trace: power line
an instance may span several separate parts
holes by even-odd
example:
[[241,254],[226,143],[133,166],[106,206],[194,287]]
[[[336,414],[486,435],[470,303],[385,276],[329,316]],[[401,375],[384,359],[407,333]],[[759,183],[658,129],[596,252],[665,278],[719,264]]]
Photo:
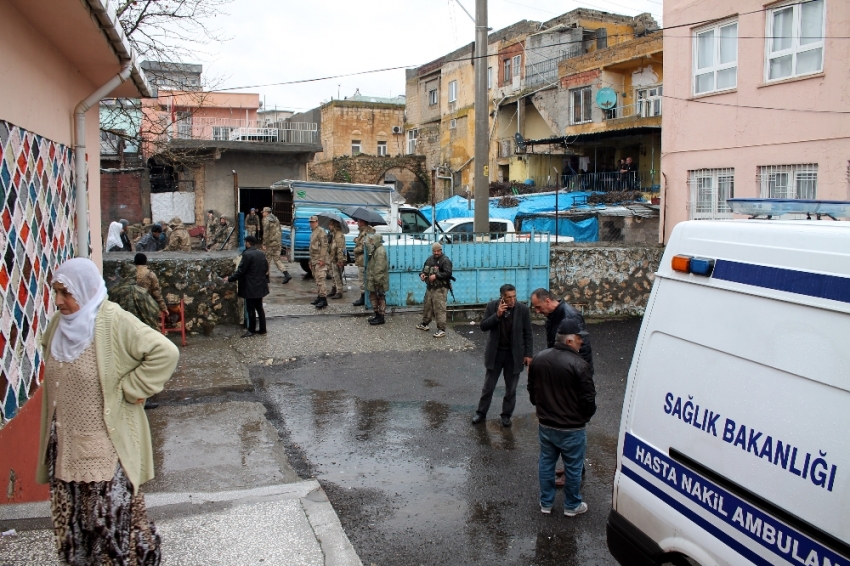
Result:
[[662,94],[661,97],[692,103],[706,104],[710,105],[740,108],[779,111],[810,113],[849,115],[850,111],[826,110],[807,109],[795,108],[784,108],[749,105],[724,103],[706,100],[683,98]]

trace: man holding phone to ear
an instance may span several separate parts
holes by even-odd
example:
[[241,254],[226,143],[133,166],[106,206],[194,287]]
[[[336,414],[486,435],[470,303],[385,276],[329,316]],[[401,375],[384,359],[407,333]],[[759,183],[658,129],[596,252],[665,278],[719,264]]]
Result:
[[480,326],[481,330],[489,333],[485,354],[485,380],[477,410],[472,420],[472,424],[478,424],[485,420],[499,376],[504,373],[505,389],[501,414],[501,426],[511,427],[511,418],[516,402],[516,391],[520,372],[532,361],[533,347],[533,339],[529,307],[516,301],[516,288],[510,284],[505,284],[500,289],[500,298],[488,303]]

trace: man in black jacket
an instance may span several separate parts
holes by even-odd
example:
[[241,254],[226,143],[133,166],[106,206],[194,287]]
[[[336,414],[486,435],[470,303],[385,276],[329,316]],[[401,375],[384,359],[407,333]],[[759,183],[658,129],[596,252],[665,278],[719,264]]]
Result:
[[[258,334],[266,334],[266,321],[262,301],[263,297],[269,294],[268,278],[269,274],[269,267],[264,253],[255,247],[257,243],[256,237],[248,235],[245,239],[246,248],[243,253],[239,266],[233,274],[224,279],[229,282],[238,281],[238,296],[244,298],[248,314],[248,329],[241,337],[249,337]],[[259,329],[257,329],[257,319],[259,319]]]
[[584,333],[582,337],[582,343],[579,353],[589,366],[592,375],[594,371],[594,367],[589,333],[586,332],[586,323],[581,313],[566,301],[560,300],[548,290],[539,287],[531,294],[531,305],[536,313],[545,315],[547,317],[545,325],[547,337],[547,348],[552,348],[555,344],[557,330],[561,322],[568,318],[575,320],[580,328]]
[[586,447],[586,435],[585,426],[596,411],[594,382],[589,366],[578,353],[585,333],[574,318],[567,317],[561,322],[557,330],[555,346],[537,354],[529,367],[528,383],[527,387],[531,403],[535,406],[539,424],[540,457],[539,461],[540,504],[542,513],[551,514],[555,495],[555,468],[559,456],[563,459],[565,470],[564,503],[564,515],[572,517],[587,511],[587,504],[583,502],[580,492],[581,479]]
[[499,376],[504,373],[505,388],[501,416],[502,427],[511,427],[511,418],[516,402],[516,390],[521,370],[531,362],[533,350],[533,339],[530,312],[526,305],[516,302],[516,288],[510,284],[505,284],[500,289],[500,299],[489,302],[485,310],[484,317],[480,325],[481,330],[489,333],[485,354],[485,380],[477,410],[472,420],[473,425],[482,422],[486,417]]

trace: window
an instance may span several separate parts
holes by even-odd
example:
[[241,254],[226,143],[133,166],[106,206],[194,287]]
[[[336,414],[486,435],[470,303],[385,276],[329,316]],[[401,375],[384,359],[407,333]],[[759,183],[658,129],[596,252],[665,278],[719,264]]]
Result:
[[352,156],[356,156],[362,152],[361,140],[352,140],[351,145],[351,150]]
[[488,90],[492,88],[492,67],[488,67],[487,70],[487,88]]
[[503,77],[503,82],[506,83],[512,81],[511,60],[510,58],[503,61],[503,70],[504,68]]
[[813,0],[805,2],[779,7],[768,12],[767,17],[766,46],[767,51],[766,64],[766,80],[769,81],[821,72],[823,68],[824,26],[824,0]]
[[416,148],[418,133],[418,129],[407,130],[407,154],[413,154],[416,152]]
[[517,78],[520,74],[521,68],[521,56],[517,55],[513,57],[512,66],[513,64],[513,76]]
[[736,21],[719,25],[696,32],[694,42],[693,81],[693,94],[700,94],[737,88],[737,63],[738,25]]
[[801,164],[799,165],[773,166],[762,166],[758,168],[758,181],[762,198],[811,199],[817,199],[817,184],[818,164]]
[[212,130],[213,136],[213,140],[220,141],[228,141],[230,138],[230,134],[234,128],[225,126],[213,126]]
[[449,129],[456,129],[457,124],[457,120],[455,119],[451,119],[449,123]]
[[428,91],[428,103],[432,106],[437,104],[438,102],[438,97],[436,88]]
[[455,80],[449,82],[448,89],[448,102],[456,102],[457,98],[457,81]]
[[570,98],[572,106],[572,124],[579,124],[591,121],[591,111],[592,89],[588,86],[570,91]]
[[387,142],[385,141],[378,141],[377,144],[377,155],[380,156],[387,156]]
[[658,86],[645,89],[641,89],[637,91],[637,114],[642,117],[652,117],[661,115],[662,90],[662,86]]
[[724,168],[722,169],[705,169],[689,171],[690,203],[691,219],[713,219],[732,218],[731,210],[726,202],[728,198],[734,197],[734,168]]
[[510,139],[500,140],[499,147],[499,158],[507,158],[511,156],[512,152],[512,141],[514,141]]
[[402,228],[402,233],[418,233],[425,232],[430,226],[430,224],[424,216],[418,211],[401,211],[399,215],[401,220]]

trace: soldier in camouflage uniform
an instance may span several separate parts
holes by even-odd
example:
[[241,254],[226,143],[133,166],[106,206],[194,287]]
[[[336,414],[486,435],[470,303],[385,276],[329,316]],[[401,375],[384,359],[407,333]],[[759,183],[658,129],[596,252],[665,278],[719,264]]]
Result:
[[365,283],[364,262],[364,249],[363,244],[364,240],[367,235],[375,233],[375,229],[365,221],[357,219],[357,224],[359,228],[359,234],[354,238],[355,247],[353,251],[355,258],[355,264],[358,268],[359,276],[361,280],[360,291],[361,289],[361,295],[359,299],[353,302],[353,306],[364,306],[365,302],[364,281]]
[[168,240],[168,243],[164,249],[164,251],[191,251],[191,242],[189,234],[179,217],[174,217],[168,222],[172,230]]
[[211,248],[211,243],[214,237],[218,222],[216,218],[215,214],[213,210],[208,210],[207,217],[205,223],[204,241],[207,249]]
[[388,262],[387,252],[383,245],[383,239],[380,234],[371,233],[364,240],[364,246],[368,256],[368,262],[365,275],[365,288],[370,292],[370,301],[374,310],[375,316],[368,319],[369,325],[381,325],[385,323],[384,317],[386,309],[386,294],[389,285]]
[[264,207],[262,211],[262,249],[265,254],[270,269],[273,264],[283,273],[283,284],[287,283],[292,279],[284,263],[281,259],[281,228],[280,223],[277,218],[273,215],[270,207]]
[[133,280],[129,279],[123,281],[108,291],[108,297],[110,301],[118,304],[121,308],[135,316],[145,324],[158,331],[160,330],[160,309],[157,303],[148,291],[144,288],[137,285]]
[[426,292],[424,301],[423,320],[416,328],[425,331],[429,331],[429,325],[432,319],[436,318],[437,331],[433,336],[439,338],[446,336],[446,307],[448,291],[451,285],[452,275],[452,262],[443,254],[442,245],[436,241],[432,246],[432,254],[426,261],[420,274],[420,279],[426,283]]
[[256,208],[251,208],[249,214],[245,218],[245,223],[247,235],[258,237],[260,226],[260,218],[256,212]]
[[330,221],[329,245],[330,267],[333,279],[333,286],[330,299],[342,299],[344,290],[342,277],[344,268],[346,263],[346,250],[345,237],[338,222],[334,221]]
[[136,265],[136,285],[148,291],[159,307],[161,311],[167,314],[167,306],[162,296],[160,287],[157,276],[147,267],[147,256],[142,253],[137,253],[134,258],[134,265]]
[[229,250],[234,249],[237,236],[235,233],[231,234],[233,228],[226,216],[221,216],[220,221],[216,228],[215,234],[209,248],[216,251],[220,249]]
[[318,309],[327,308],[327,293],[325,282],[330,261],[328,253],[327,236],[324,230],[320,227],[316,216],[311,216],[309,221],[312,232],[311,235],[309,248],[312,274],[317,284],[318,295],[316,300],[312,302]]

